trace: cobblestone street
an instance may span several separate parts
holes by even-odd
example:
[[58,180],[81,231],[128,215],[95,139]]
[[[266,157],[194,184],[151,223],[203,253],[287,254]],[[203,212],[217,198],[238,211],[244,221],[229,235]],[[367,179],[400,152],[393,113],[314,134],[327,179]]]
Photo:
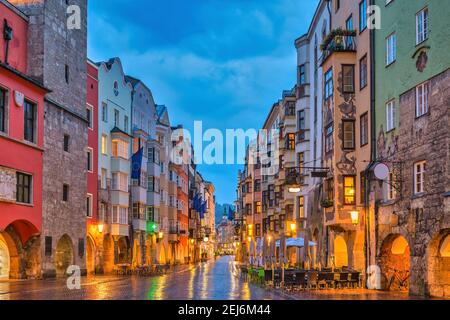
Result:
[[83,278],[81,290],[68,290],[64,280],[28,281],[20,281],[0,282],[0,300],[17,300],[21,299],[32,300],[129,300],[248,300],[277,300],[281,299],[314,300],[328,299],[345,300],[409,299],[408,295],[362,290],[330,290],[305,292],[294,294],[268,290],[246,282],[238,277],[232,257],[225,257],[214,261],[193,266],[181,268],[172,274],[150,278],[102,276],[98,276]]

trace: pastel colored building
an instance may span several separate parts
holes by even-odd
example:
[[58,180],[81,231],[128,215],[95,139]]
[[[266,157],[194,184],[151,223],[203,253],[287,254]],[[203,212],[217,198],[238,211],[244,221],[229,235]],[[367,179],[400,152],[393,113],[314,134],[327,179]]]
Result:
[[40,83],[30,77],[27,68],[28,54],[29,18],[9,3],[2,0],[0,4],[0,19],[8,29],[10,37],[1,39],[0,44],[0,151],[0,208],[0,279],[5,279],[39,278],[41,274],[39,237],[42,231],[42,181],[44,142],[44,98],[48,90]]
[[130,213],[130,197],[132,138],[131,134],[132,108],[132,96],[133,86],[126,80],[121,61],[118,57],[105,62],[98,63],[99,99],[98,118],[99,116],[98,140],[99,150],[98,154],[99,190],[99,212],[105,219],[103,250],[103,268],[105,273],[109,273],[119,264],[131,264],[132,260],[131,254]]
[[101,253],[103,242],[103,232],[105,217],[104,218],[105,211],[98,211],[98,178],[99,180],[98,163],[98,145],[99,141],[98,136],[99,117],[98,106],[99,97],[98,96],[98,88],[99,84],[98,77],[98,66],[88,59],[87,64],[87,92],[86,115],[89,122],[88,140],[88,144],[86,152],[87,156],[87,162],[86,166],[87,172],[87,193],[86,200],[87,214],[86,257],[86,266],[88,274],[97,273],[102,273],[103,257]]

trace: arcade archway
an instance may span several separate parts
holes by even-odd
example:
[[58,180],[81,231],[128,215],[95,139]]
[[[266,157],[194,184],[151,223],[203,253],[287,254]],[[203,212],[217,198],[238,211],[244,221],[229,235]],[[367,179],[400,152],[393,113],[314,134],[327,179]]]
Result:
[[442,230],[442,231],[431,241],[428,251],[428,274],[429,292],[432,297],[450,297],[450,229]]
[[8,247],[6,241],[0,233],[0,280],[4,279],[8,279],[10,275],[10,255]]
[[104,236],[103,247],[103,269],[106,274],[111,273],[114,269],[114,243],[113,239],[111,235],[106,235]]
[[71,238],[67,235],[63,235],[58,242],[56,247],[55,260],[55,265],[58,278],[59,277],[64,277],[69,266],[73,265],[74,260],[73,245]]
[[348,267],[348,251],[347,244],[343,237],[341,236],[336,236],[334,240],[334,259],[335,267],[337,268]]
[[86,266],[88,274],[94,274],[95,272],[95,255],[96,257],[95,250],[95,246],[94,242],[90,236],[88,236],[86,242]]
[[392,291],[409,291],[410,267],[410,248],[407,240],[401,235],[389,235],[384,241],[381,249],[380,262],[381,271],[383,276],[382,286],[387,290]]

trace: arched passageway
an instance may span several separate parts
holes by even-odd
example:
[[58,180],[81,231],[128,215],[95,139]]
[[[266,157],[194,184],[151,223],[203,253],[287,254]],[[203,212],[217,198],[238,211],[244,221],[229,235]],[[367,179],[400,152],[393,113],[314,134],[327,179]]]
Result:
[[72,265],[74,261],[73,244],[71,238],[67,235],[63,235],[57,243],[55,257],[55,262],[56,272],[58,277],[62,277],[66,275],[67,268]]
[[428,251],[428,274],[429,294],[434,297],[450,297],[450,228],[442,231],[431,241]]
[[108,234],[104,236],[103,247],[103,269],[106,274],[111,273],[114,269],[114,243],[113,239],[111,235]]
[[339,235],[335,237],[334,242],[334,263],[336,268],[348,267],[348,261],[349,263],[348,254],[348,249],[347,244],[343,237]]
[[129,241],[127,237],[120,237],[118,241],[117,240],[117,245],[118,261],[116,261],[120,264],[123,264],[130,263],[129,254]]
[[382,275],[382,287],[387,290],[392,291],[409,291],[410,267],[410,248],[407,240],[402,236],[397,234],[388,236],[384,241],[381,249],[380,264]]
[[5,279],[9,279],[10,273],[10,255],[8,247],[6,241],[0,233],[0,280]]
[[86,242],[86,266],[88,274],[94,274],[95,272],[95,258],[96,254],[95,253],[96,251],[94,242],[90,236],[88,236]]

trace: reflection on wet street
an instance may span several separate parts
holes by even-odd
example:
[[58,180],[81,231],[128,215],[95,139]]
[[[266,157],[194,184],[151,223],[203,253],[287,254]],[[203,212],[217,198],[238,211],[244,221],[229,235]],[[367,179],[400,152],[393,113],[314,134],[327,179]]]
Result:
[[10,299],[45,300],[87,299],[92,300],[143,300],[147,299],[152,300],[268,300],[286,299],[288,297],[279,293],[269,291],[244,281],[239,277],[232,257],[225,257],[217,260],[188,267],[180,267],[175,273],[151,278],[133,277],[94,276],[82,279],[82,288],[78,290],[68,290],[65,280],[27,281],[20,281],[0,282],[0,300]]

